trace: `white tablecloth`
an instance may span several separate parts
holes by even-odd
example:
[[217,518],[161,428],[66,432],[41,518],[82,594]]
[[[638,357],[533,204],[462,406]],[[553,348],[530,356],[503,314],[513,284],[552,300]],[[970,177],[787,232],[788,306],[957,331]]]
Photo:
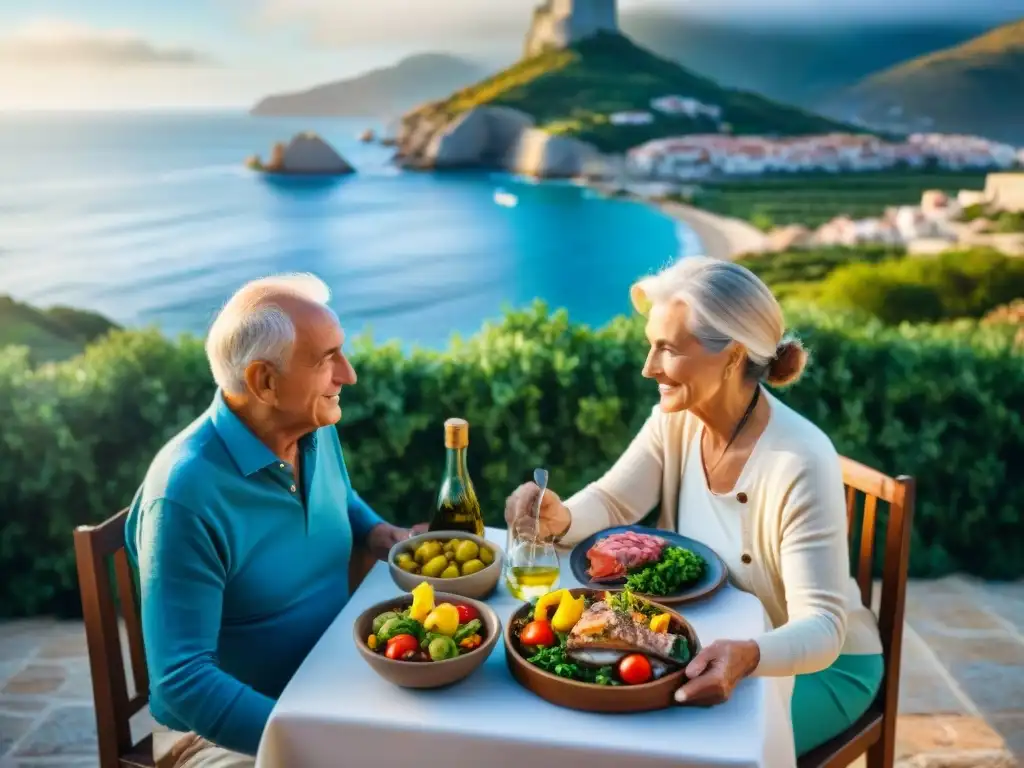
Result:
[[[470,677],[444,690],[411,690],[399,688],[379,677],[358,654],[352,636],[353,620],[370,605],[399,593],[384,562],[377,564],[301,666],[273,710],[258,752],[256,768],[409,768],[413,766],[516,768],[567,765],[570,758],[587,768],[753,766],[760,768],[793,768],[795,761],[789,710],[792,679],[749,678],[740,683],[729,702],[713,708],[674,707],[659,711],[626,715],[585,713],[555,706],[522,688],[507,670],[501,639],[483,665]],[[728,585],[704,602],[680,607],[705,645],[718,638],[750,638],[762,632],[768,621],[759,600]],[[518,604],[501,583],[489,602],[504,623]],[[560,586],[577,586],[565,558]],[[488,528],[487,538],[504,548],[505,531]]]

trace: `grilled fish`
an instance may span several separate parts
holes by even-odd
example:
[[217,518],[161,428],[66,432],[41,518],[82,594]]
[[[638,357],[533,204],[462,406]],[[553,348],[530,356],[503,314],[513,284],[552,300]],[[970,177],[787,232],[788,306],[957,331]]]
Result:
[[603,653],[597,656],[596,651],[616,652],[622,655],[639,652],[653,657],[670,665],[683,666],[691,659],[689,644],[684,636],[668,633],[661,633],[651,630],[642,614],[617,611],[602,600],[588,607],[568,635],[566,643],[566,654],[583,663],[596,663],[588,659],[611,657]]

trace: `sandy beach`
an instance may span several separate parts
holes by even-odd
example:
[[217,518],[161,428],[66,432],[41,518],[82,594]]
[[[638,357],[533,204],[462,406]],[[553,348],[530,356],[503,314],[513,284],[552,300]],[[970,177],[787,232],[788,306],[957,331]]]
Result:
[[709,212],[690,205],[662,197],[664,190],[654,192],[639,185],[611,184],[597,180],[585,180],[580,182],[604,195],[614,194],[623,198],[653,206],[662,213],[687,225],[701,242],[703,255],[726,260],[733,260],[744,254],[764,251],[767,244],[767,235],[746,221]]
[[745,221],[721,216],[677,202],[662,202],[648,200],[664,213],[685,223],[693,230],[703,245],[704,255],[727,260],[734,259],[746,253],[762,251],[766,240],[765,234]]

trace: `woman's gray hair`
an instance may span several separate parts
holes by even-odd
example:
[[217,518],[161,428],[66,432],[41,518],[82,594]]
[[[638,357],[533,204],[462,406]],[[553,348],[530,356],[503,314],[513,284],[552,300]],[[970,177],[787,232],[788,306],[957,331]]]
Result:
[[287,365],[295,338],[295,326],[290,316],[275,300],[281,297],[293,297],[323,305],[329,301],[330,291],[327,285],[313,274],[300,273],[269,276],[249,282],[237,291],[226,303],[216,316],[207,335],[205,348],[215,383],[225,392],[238,394],[245,390],[245,370],[253,361],[267,361],[283,371]]
[[766,379],[773,384],[787,384],[798,378],[806,362],[806,354],[799,341],[792,337],[784,337],[785,323],[781,307],[769,288],[750,270],[733,262],[702,256],[684,257],[658,274],[640,280],[631,287],[630,293],[633,306],[645,316],[654,304],[673,300],[683,302],[688,308],[688,328],[704,348],[713,353],[721,352],[733,341],[743,345],[748,358],[747,373],[753,379]]

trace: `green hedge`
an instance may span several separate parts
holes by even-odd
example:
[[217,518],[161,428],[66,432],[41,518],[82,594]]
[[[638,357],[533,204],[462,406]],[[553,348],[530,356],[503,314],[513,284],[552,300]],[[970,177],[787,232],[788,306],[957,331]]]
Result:
[[[539,464],[550,468],[552,487],[566,496],[602,473],[628,443],[655,402],[655,387],[639,374],[647,350],[638,318],[620,319],[598,331],[570,324],[566,316],[539,306],[511,315],[446,351],[404,354],[397,346],[356,345],[352,354],[360,382],[345,393],[341,431],[356,488],[386,517],[403,525],[428,518],[443,465],[443,419],[457,415],[470,421],[470,465],[489,524],[500,523],[505,496]],[[813,363],[802,381],[779,395],[824,428],[841,452],[890,473],[914,474],[920,483],[913,549],[913,573],[922,577],[958,569],[993,578],[1024,575],[1024,488],[1011,474],[1024,464],[1024,356],[1011,352],[1010,333],[969,323],[957,327],[893,329],[802,308],[790,318],[813,351]],[[75,612],[79,607],[70,532],[76,524],[99,521],[129,503],[154,451],[209,404],[212,388],[201,344],[197,339],[170,340],[153,331],[117,331],[73,360],[34,369],[22,348],[0,349],[0,501],[4,523],[0,535],[0,604],[4,613]]]
[[956,318],[979,318],[991,309],[1024,296],[1024,259],[1007,255],[991,249],[975,248],[966,250],[948,251],[932,256],[895,257],[874,263],[866,262],[850,263],[837,267],[823,280],[816,294],[817,299],[824,305],[865,311],[887,323],[914,322],[933,322]]
[[816,296],[823,281],[839,268],[851,264],[872,264],[885,260],[903,257],[906,253],[905,248],[875,244],[863,244],[856,246],[822,246],[778,252],[752,254],[737,260],[739,264],[748,268],[761,278],[780,299],[791,297],[812,298]]

